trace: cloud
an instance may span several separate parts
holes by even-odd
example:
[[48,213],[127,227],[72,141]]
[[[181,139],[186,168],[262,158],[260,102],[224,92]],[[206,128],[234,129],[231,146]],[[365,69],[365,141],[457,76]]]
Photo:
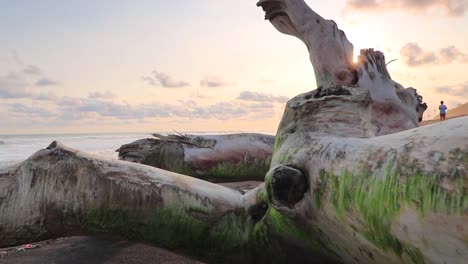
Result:
[[55,93],[48,91],[50,92],[41,92],[37,94],[33,94],[31,95],[31,99],[33,99],[41,101],[55,101],[59,98],[58,97]]
[[444,86],[436,87],[436,91],[442,94],[448,95],[457,96],[461,97],[466,98],[468,97],[468,81],[457,85],[451,86]]
[[36,81],[35,84],[37,86],[52,86],[59,85],[59,83],[55,81],[48,79],[50,78],[45,77],[43,78],[42,78]]
[[191,98],[206,99],[210,97],[207,96],[202,94],[197,90],[193,91],[191,94]]
[[464,62],[468,62],[468,55],[461,52],[454,46],[453,45],[446,48],[442,48],[439,52],[440,56],[440,61],[443,63],[451,63],[455,61]]
[[22,72],[25,74],[30,75],[41,75],[42,73],[42,72],[39,67],[31,65],[27,66],[25,69],[24,68]]
[[253,103],[249,105],[248,104],[248,108],[253,109],[272,109],[276,106],[273,103],[269,102],[261,102],[257,103]]
[[431,9],[443,9],[447,15],[452,16],[463,16],[468,8],[468,1],[464,0],[348,0],[346,6],[347,9],[360,10],[366,10],[381,11],[385,12],[391,9],[398,10],[417,12],[426,12]]
[[125,103],[118,103],[110,101],[92,98],[76,98],[64,97],[57,100],[57,102],[60,118],[66,120],[76,120],[84,118],[92,114],[96,114],[105,117],[112,117],[125,120],[130,119],[151,118],[168,117],[169,113],[162,104],[150,104],[132,105]]
[[348,0],[347,2],[347,6],[358,9],[375,8],[377,8],[379,5],[376,0]]
[[22,98],[29,97],[31,94],[28,89],[29,84],[25,78],[21,74],[15,73],[11,73],[0,77],[0,98]]
[[216,120],[246,119],[253,120],[269,118],[273,117],[277,106],[271,102],[242,102],[236,101],[226,102],[222,102],[206,105],[200,105],[193,100],[181,100],[172,104],[153,103],[145,104],[131,104],[124,102],[116,102],[108,100],[108,98],[97,98],[58,97],[54,94],[41,94],[42,99],[47,101],[45,105],[48,109],[35,106],[30,106],[18,103],[8,105],[8,111],[9,115],[20,118],[19,121],[29,118],[31,122],[38,121],[43,121],[45,117],[52,124],[59,124],[63,125],[78,122],[81,124],[88,122],[99,120],[126,122],[148,122],[152,120],[156,120],[170,118],[173,120],[183,122],[190,122],[195,119]]
[[199,105],[193,100],[178,100],[178,102],[182,105],[190,107],[196,107]]
[[174,116],[190,118],[207,119],[213,119],[224,120],[238,118],[249,115],[249,113],[242,105],[234,103],[228,102],[220,102],[215,104],[204,106],[193,105],[188,107],[173,108],[173,114]]
[[15,73],[11,73],[0,77],[0,98],[9,99],[18,99],[25,98],[41,100],[52,100],[55,95],[51,92],[38,92],[33,89],[31,89],[30,84],[22,74]]
[[22,115],[32,117],[38,117],[45,118],[54,116],[54,114],[50,111],[46,109],[38,107],[30,107],[19,103],[17,103],[9,105],[9,110],[11,114],[16,115]]
[[405,63],[410,66],[418,66],[432,64],[447,64],[455,62],[468,63],[468,55],[461,52],[454,46],[449,46],[445,48],[440,49],[437,54],[435,52],[423,50],[417,43],[407,43],[401,48],[400,53]]
[[221,78],[218,77],[208,77],[200,81],[200,85],[206,87],[214,88],[221,87],[229,85],[229,84],[219,79]]
[[248,101],[265,102],[272,102],[283,103],[288,102],[289,98],[285,96],[273,96],[275,95],[261,93],[249,91],[244,91],[242,92],[241,92],[237,99],[242,100]]
[[107,92],[89,92],[88,97],[89,98],[93,98],[110,99],[115,98],[116,96],[115,94],[109,91],[105,91]]
[[193,119],[215,119],[219,120],[240,119],[262,119],[274,117],[276,106],[270,102],[238,102],[234,101],[228,102],[221,102],[204,106],[199,106],[195,101],[190,100],[188,101],[181,101],[181,106],[172,106],[171,111],[172,115],[178,117],[183,117]]
[[78,107],[73,107],[73,111],[84,113],[96,113],[102,116],[111,116],[123,119],[128,119],[133,117],[132,110],[130,106],[126,104],[120,104],[91,99],[81,99],[81,103]]
[[184,81],[176,81],[170,76],[164,73],[155,70],[152,72],[152,76],[143,76],[142,79],[143,81],[152,86],[161,86],[165,88],[180,88],[185,87],[189,85],[189,83]]
[[427,64],[435,63],[437,60],[435,55],[434,52],[427,52],[422,50],[417,43],[406,43],[408,44],[404,45],[400,51],[400,54],[404,57],[404,61],[410,66],[417,66]]
[[0,98],[7,99],[14,99],[27,98],[41,100],[45,100],[53,95],[49,93],[37,92],[34,86],[46,86],[57,85],[58,83],[46,77],[38,66],[32,65],[26,65],[21,60],[16,51],[12,51],[12,56],[15,62],[23,68],[23,69],[0,76]]
[[[246,116],[251,112],[244,106],[239,104],[227,102],[222,102],[205,106],[199,106],[194,100],[182,101],[177,104],[170,105],[157,103],[132,105],[131,104],[106,101],[99,99],[62,97],[57,100],[59,118],[63,120],[78,120],[85,119],[91,116],[96,117],[96,116],[111,117],[121,120],[156,118],[178,117],[182,118],[213,119],[224,120]],[[253,106],[250,110],[256,110]]]
[[145,82],[149,85],[152,86],[157,86],[160,84],[152,78],[151,77],[143,76],[142,79]]
[[99,99],[62,97],[56,100],[57,108],[57,116],[63,120],[80,120],[85,119],[91,116],[94,118],[99,117],[110,117],[122,120],[158,118],[169,118],[210,119],[225,120],[241,118],[247,118],[254,115],[261,116],[271,116],[274,112],[275,106],[270,102],[238,103],[240,102],[222,102],[206,105],[200,105],[193,100],[181,100],[176,104],[165,104],[157,103],[132,105],[127,103],[118,103]]
[[54,100],[56,97],[56,95],[49,91],[50,92],[39,91],[37,87],[43,87],[56,85],[60,84],[44,76],[40,68],[36,66],[29,65],[20,70],[16,72],[11,72],[7,74],[0,77],[0,98],[7,99],[21,99],[50,100]]
[[19,65],[24,66],[24,64],[19,55],[17,51],[16,50],[12,50],[11,55],[13,59],[14,62]]
[[[59,84],[44,76],[38,66],[28,66],[19,71],[0,76],[0,98],[27,99],[32,100],[32,105],[22,103],[6,104],[9,114],[18,118],[19,122],[24,119],[40,122],[45,118],[53,124],[67,124],[71,122],[78,122],[83,123],[100,120],[127,122],[146,122],[153,119],[171,118],[182,122],[193,119],[214,119],[218,120],[267,118],[274,116],[276,107],[275,103],[288,101],[288,97],[249,92],[243,92],[239,97],[242,101],[236,100],[205,105],[201,105],[192,99],[203,97],[204,96],[195,91],[189,100],[182,100],[169,104],[160,103],[138,104],[131,104],[114,100],[116,95],[109,91],[90,91],[86,97],[57,96],[53,91],[41,91],[39,87]],[[154,71],[152,77],[147,77],[150,82],[165,87],[183,87],[189,83],[175,80],[165,74]],[[214,87],[227,84],[220,80],[206,78],[203,82],[205,86]],[[48,108],[39,107],[44,106]]]
[[65,96],[58,98],[55,102],[58,106],[63,107],[76,107],[80,105],[81,103],[81,99],[79,98],[70,97],[66,96]]
[[200,115],[199,118],[203,118],[210,117],[222,120],[237,118],[248,115],[249,111],[240,105],[234,103],[228,102],[221,102],[211,105],[207,106],[204,108],[199,108],[197,109],[202,109],[209,115]]
[[212,113],[213,115],[219,119],[233,118],[243,116],[247,114],[248,113],[246,109],[239,105],[234,103],[226,102],[222,102],[206,107],[207,111]]

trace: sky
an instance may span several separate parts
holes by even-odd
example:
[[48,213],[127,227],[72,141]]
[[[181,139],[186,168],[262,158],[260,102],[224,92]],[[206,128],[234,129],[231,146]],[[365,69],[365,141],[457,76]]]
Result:
[[[280,33],[268,22],[254,0],[54,0],[0,0],[0,134],[131,132],[158,132],[245,131],[275,133],[288,98],[316,89],[315,78],[306,47],[300,40]],[[468,0],[358,0],[314,1],[305,1],[324,18],[334,20],[355,46],[355,55],[361,48],[373,48],[384,51],[387,61],[398,59],[387,66],[392,78],[406,87],[415,87],[430,107],[423,118],[434,118],[440,100],[444,100],[449,109],[468,102]]]

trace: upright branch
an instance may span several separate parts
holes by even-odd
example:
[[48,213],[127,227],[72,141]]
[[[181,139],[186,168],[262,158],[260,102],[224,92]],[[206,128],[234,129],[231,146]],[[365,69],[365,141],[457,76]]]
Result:
[[317,85],[321,90],[342,86],[358,87],[369,91],[373,100],[371,114],[373,123],[376,127],[376,135],[381,135],[393,133],[417,127],[422,120],[422,116],[427,107],[422,101],[422,97],[418,94],[414,88],[406,88],[392,80],[386,67],[385,58],[382,52],[371,49],[362,50],[357,64],[353,62],[353,46],[348,40],[344,32],[338,28],[334,21],[324,19],[310,8],[303,0],[261,0],[256,4],[262,7],[266,14],[265,19],[269,20],[278,31],[286,34],[295,36],[304,42],[308,48],[310,60],[314,69]]
[[337,24],[331,20],[326,20],[315,12],[302,0],[293,1],[285,0],[261,0],[256,4],[262,7],[265,12],[265,19],[269,20],[277,30],[285,34],[295,36],[304,42],[308,49],[311,63],[314,67],[314,71],[318,87],[327,87],[335,85],[352,85],[356,83],[356,72],[353,66],[353,46],[348,40],[344,32],[338,29]]

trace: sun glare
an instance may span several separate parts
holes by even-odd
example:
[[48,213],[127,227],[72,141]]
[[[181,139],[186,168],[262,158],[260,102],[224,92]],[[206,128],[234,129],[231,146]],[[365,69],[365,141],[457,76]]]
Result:
[[377,44],[372,39],[369,34],[369,30],[363,27],[356,25],[352,25],[354,26],[347,27],[345,31],[348,39],[353,45],[354,47],[353,60],[354,64],[358,62],[358,58],[361,49],[372,48],[378,48],[374,45]]

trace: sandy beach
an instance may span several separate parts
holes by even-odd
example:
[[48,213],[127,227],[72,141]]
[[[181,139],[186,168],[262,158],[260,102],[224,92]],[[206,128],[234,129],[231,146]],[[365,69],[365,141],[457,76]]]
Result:
[[84,263],[91,264],[132,264],[155,263],[184,264],[192,264],[203,263],[165,249],[150,245],[132,242],[125,240],[103,236],[90,237],[84,236],[76,236],[44,241],[31,244],[32,249],[18,249],[19,247],[4,249],[0,249],[0,264],[8,264],[12,263],[21,264],[80,264]]

